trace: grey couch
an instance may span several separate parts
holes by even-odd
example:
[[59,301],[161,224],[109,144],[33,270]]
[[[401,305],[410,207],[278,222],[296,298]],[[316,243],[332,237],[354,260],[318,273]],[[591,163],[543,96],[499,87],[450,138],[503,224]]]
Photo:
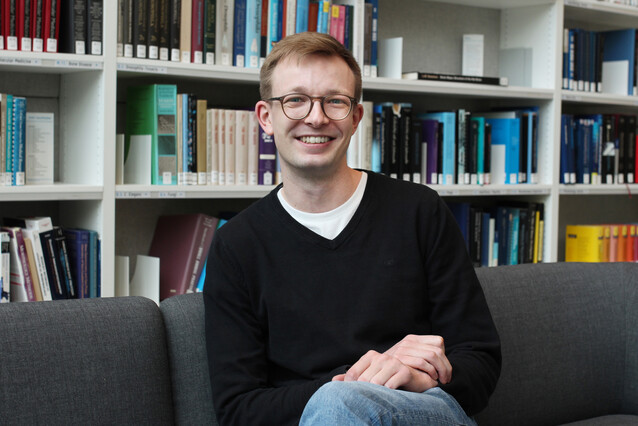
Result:
[[[104,299],[0,305],[0,424],[211,425],[216,425],[208,380],[204,335],[202,298],[199,293],[168,298],[158,307],[152,302],[142,298]],[[562,263],[477,269],[502,340],[503,350],[503,367],[500,381],[487,409],[476,417],[480,425],[536,426],[565,424],[586,425],[638,425],[638,264],[568,264]]]

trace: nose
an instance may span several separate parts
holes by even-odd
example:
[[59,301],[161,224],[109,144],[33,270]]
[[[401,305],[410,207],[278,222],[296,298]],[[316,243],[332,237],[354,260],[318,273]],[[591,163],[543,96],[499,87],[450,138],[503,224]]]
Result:
[[318,126],[326,124],[330,121],[323,111],[322,104],[322,99],[312,99],[312,105],[309,115],[303,120],[306,124],[314,126]]

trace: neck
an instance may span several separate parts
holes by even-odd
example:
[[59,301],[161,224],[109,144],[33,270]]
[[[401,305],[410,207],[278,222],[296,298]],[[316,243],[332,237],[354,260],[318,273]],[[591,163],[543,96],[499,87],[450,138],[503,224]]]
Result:
[[287,202],[296,209],[310,213],[319,213],[333,210],[347,201],[355,191],[359,183],[362,173],[346,166],[339,172],[324,176],[319,176],[297,175],[291,170],[282,170],[284,185],[281,190],[284,197]]

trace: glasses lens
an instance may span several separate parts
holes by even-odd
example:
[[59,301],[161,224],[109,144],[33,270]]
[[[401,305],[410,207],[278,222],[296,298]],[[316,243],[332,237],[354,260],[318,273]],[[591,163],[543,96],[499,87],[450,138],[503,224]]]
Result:
[[312,103],[311,99],[307,95],[299,94],[292,94],[284,97],[281,101],[284,112],[289,119],[302,119],[309,113]]
[[323,100],[323,109],[327,117],[333,120],[341,120],[347,117],[352,107],[352,103],[350,99],[346,96],[342,95],[332,95],[326,96]]

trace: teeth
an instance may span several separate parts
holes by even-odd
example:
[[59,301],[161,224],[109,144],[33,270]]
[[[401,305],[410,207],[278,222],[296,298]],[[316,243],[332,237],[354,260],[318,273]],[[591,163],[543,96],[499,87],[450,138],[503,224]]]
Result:
[[300,138],[302,142],[310,144],[320,144],[328,142],[330,139],[329,137],[311,136],[309,137],[302,137]]

